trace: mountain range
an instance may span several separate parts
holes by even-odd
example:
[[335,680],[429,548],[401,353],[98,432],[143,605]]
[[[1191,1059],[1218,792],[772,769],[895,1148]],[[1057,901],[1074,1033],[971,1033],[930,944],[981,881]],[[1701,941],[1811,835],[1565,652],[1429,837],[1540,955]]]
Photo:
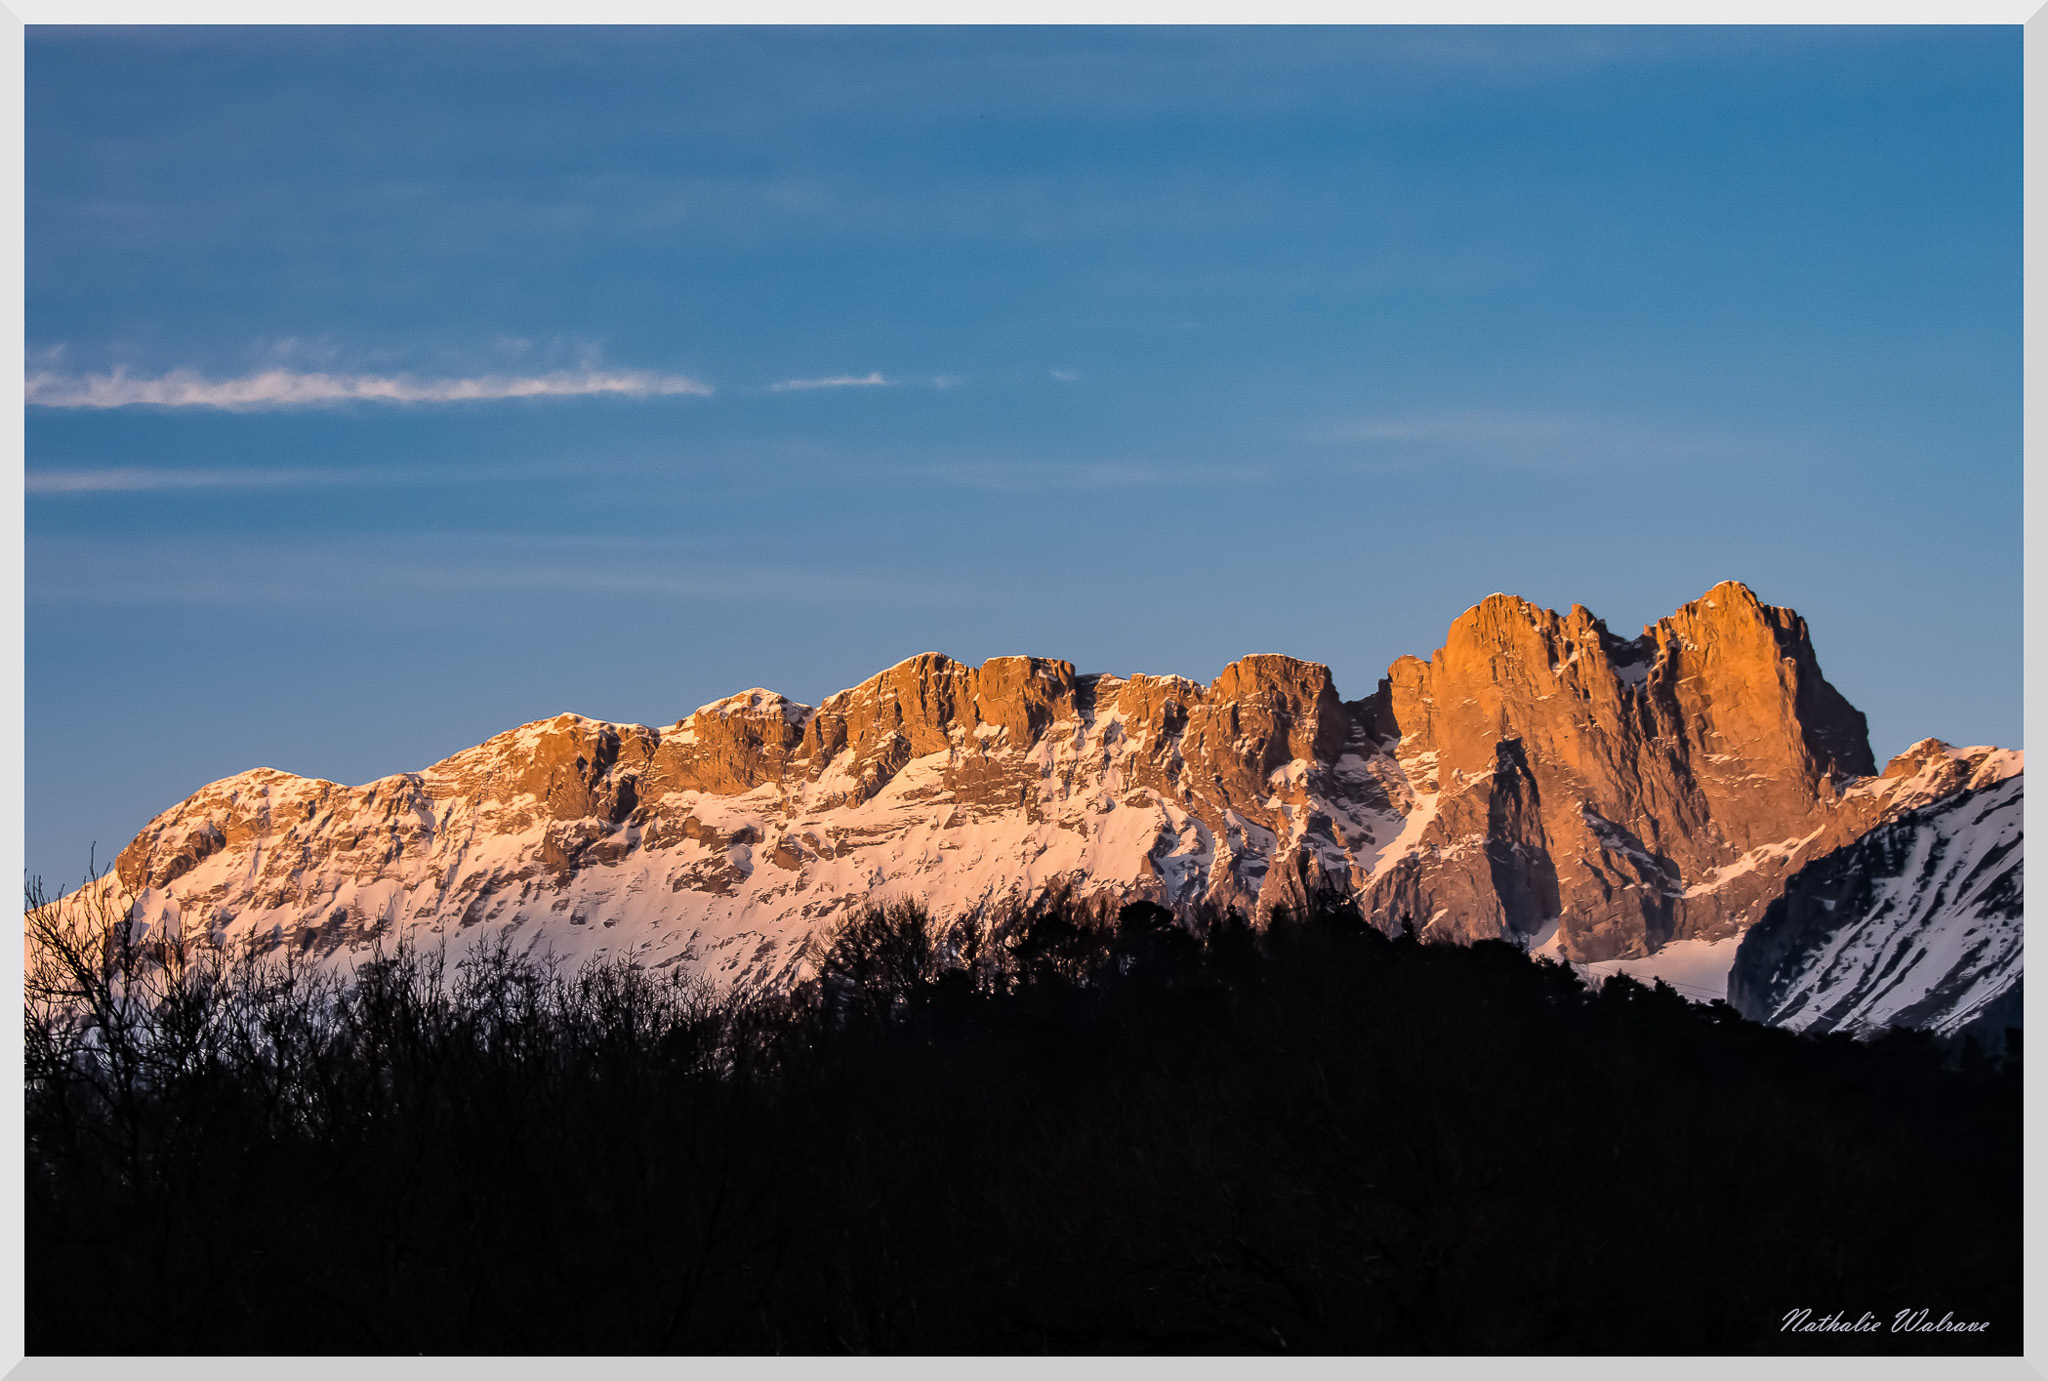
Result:
[[[1803,619],[1728,581],[1628,639],[1578,605],[1565,615],[1498,593],[1462,613],[1431,658],[1402,657],[1364,699],[1342,700],[1326,666],[1268,653],[1239,658],[1206,686],[1177,676],[1079,674],[1070,662],[1019,655],[968,666],[930,652],[809,706],[758,688],[659,727],[560,716],[515,728],[429,767],[353,787],[260,768],[213,783],[150,821],[96,886],[163,933],[245,938],[343,962],[401,934],[460,953],[486,935],[573,960],[622,955],[651,966],[687,965],[722,984],[777,985],[800,975],[808,937],[866,902],[914,897],[948,918],[1068,886],[1078,894],[1265,916],[1327,886],[1356,897],[1375,923],[1441,941],[1506,940],[1598,973],[1668,976],[1692,997],[1724,996],[1759,1018],[1851,1030],[1895,1019],[1948,1030],[2017,989],[2020,971],[2019,752],[1921,741],[1878,770],[1863,717],[1822,675]],[[1996,855],[2007,881],[1922,889],[1908,900],[1890,883],[1930,838],[1952,859],[1963,834]],[[1886,965],[1922,950],[1914,1002],[1873,1002]],[[1953,822],[2010,804],[1996,826]]]

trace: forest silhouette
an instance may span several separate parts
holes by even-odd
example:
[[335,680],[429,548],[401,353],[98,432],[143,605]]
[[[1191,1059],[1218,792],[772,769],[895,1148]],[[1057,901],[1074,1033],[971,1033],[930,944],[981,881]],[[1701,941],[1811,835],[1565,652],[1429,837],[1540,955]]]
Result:
[[[2020,1349],[2020,1052],[2016,1031],[1998,1054],[1899,1031],[1870,1041],[1794,1035],[1620,976],[1590,990],[1571,970],[1498,942],[1444,946],[1381,933],[1342,898],[1325,894],[1256,928],[1234,912],[1196,915],[1056,895],[943,923],[912,903],[866,907],[818,936],[807,982],[788,992],[722,993],[680,971],[606,961],[573,970],[487,942],[460,961],[406,943],[342,973],[289,950],[153,941],[71,899],[32,898],[27,1045],[26,1340],[30,1353],[2017,1353]],[[1902,1309],[1989,1323],[1977,1334],[1787,1334],[1782,1320],[1795,1310],[1890,1319]]]

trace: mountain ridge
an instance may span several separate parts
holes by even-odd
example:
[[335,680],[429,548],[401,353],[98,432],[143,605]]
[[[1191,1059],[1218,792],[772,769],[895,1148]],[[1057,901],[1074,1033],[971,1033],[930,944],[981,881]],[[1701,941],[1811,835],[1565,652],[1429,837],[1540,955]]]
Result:
[[[2017,1026],[2023,934],[2021,781],[2010,777],[1973,783],[1887,820],[1852,843],[1801,869],[1743,939],[1730,972],[1728,1001],[1747,1017],[1795,1029],[1869,1034],[1898,1023],[1953,1037],[1980,1019]],[[2007,1022],[1993,1010],[2001,1004],[2012,1009]]]
[[481,931],[511,930],[521,946],[695,967],[724,983],[781,983],[797,973],[807,935],[866,900],[913,896],[944,912],[971,911],[1056,886],[1192,910],[1235,908],[1257,917],[1328,885],[1358,897],[1377,922],[1455,941],[1552,938],[1561,956],[1583,963],[1650,955],[1674,941],[1730,938],[1758,917],[1794,868],[1852,840],[1943,780],[2021,767],[2018,754],[1917,745],[1878,773],[1862,716],[1822,676],[1803,618],[1727,581],[1627,640],[1577,604],[1565,615],[1498,593],[1460,614],[1431,658],[1401,657],[1367,697],[1343,701],[1326,666],[1270,652],[1239,657],[1205,685],[1180,676],[1084,674],[1064,659],[1012,656],[970,665],[921,652],[809,707],[758,686],[710,703],[667,726],[613,724],[566,714],[516,727],[422,769],[350,788],[262,768],[219,780],[154,818],[119,855],[104,888],[134,892],[139,919],[178,933],[246,934],[322,956],[359,951],[402,929],[467,945]]

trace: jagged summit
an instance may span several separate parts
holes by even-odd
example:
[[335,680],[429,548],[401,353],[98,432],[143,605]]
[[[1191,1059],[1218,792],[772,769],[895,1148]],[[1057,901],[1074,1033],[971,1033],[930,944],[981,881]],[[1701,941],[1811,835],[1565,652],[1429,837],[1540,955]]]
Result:
[[1918,745],[1879,777],[1862,716],[1822,677],[1803,620],[1729,581],[1626,640],[1580,605],[1563,614],[1499,593],[1460,614],[1430,658],[1402,657],[1363,700],[1341,701],[1328,667],[1269,652],[1239,657],[1205,686],[1178,676],[1079,674],[1067,660],[1009,655],[971,666],[932,651],[908,658],[811,708],[760,687],[715,701],[664,728],[562,715],[518,727],[424,769],[353,788],[262,770],[217,781],[153,820],[120,855],[108,885],[135,889],[151,922],[259,935],[320,954],[344,953],[404,928],[460,946],[499,931],[570,956],[607,952],[697,966],[729,982],[787,978],[809,933],[850,906],[905,895],[950,912],[1050,886],[1263,913],[1323,884],[1352,891],[1388,926],[1406,921],[1434,939],[1543,938],[1575,961],[1640,958],[1674,941],[1734,937],[1777,895],[1786,874],[1939,788],[2018,772],[2019,755]]

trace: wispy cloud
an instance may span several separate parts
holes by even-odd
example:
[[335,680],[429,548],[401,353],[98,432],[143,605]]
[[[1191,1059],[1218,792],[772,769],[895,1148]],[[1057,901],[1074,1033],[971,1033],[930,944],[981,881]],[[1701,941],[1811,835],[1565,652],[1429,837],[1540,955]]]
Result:
[[232,379],[210,379],[192,370],[173,371],[154,378],[136,377],[119,368],[110,374],[75,376],[46,372],[30,373],[25,384],[27,404],[71,408],[113,408],[137,405],[210,408],[237,411],[326,405],[358,401],[412,404],[542,397],[712,395],[712,387],[688,376],[643,370],[567,370],[528,376],[491,375],[463,378],[426,378],[271,369]]
[[884,387],[893,386],[893,382],[878,371],[862,376],[844,375],[788,380],[770,385],[770,391],[779,392],[831,388],[860,387]]
[[613,457],[574,455],[522,463],[433,464],[206,468],[142,466],[84,466],[29,469],[25,476],[24,490],[31,495],[84,498],[131,493],[319,487],[473,487],[481,485],[557,485],[572,480],[581,488],[600,478],[641,483],[674,474],[677,462],[669,459],[624,460]]
[[741,559],[672,539],[496,533],[425,533],[294,539],[259,536],[130,538],[34,537],[27,542],[27,602],[35,607],[192,605],[341,612],[377,619],[442,617],[435,600],[461,599],[475,609],[531,617],[527,599],[623,596],[661,601],[746,601],[828,607],[953,607],[972,600],[972,593],[941,586],[914,573]]
[[921,467],[911,472],[922,479],[969,488],[1006,492],[1033,492],[1059,490],[1166,489],[1172,487],[1255,482],[1270,477],[1270,467],[1258,464],[1202,465],[1117,462],[1050,462],[1032,463],[983,461]]
[[1407,441],[1439,445],[1466,445],[1501,442],[1548,441],[1589,432],[1592,428],[1576,419],[1548,415],[1471,412],[1459,412],[1362,420],[1336,425],[1320,434],[1321,439],[1340,441]]
[[1081,376],[1077,371],[1062,369],[1053,369],[1048,372],[1052,378],[1058,381],[1071,383],[1079,380]]
[[382,483],[392,477],[385,471],[327,471],[307,469],[166,469],[139,467],[107,467],[60,470],[29,470],[25,477],[25,491],[30,494],[57,495],[84,495],[154,491],[284,487],[306,485]]
[[1383,460],[1451,460],[1512,467],[1571,468],[1658,464],[1708,458],[1733,459],[1760,454],[1769,447],[1761,439],[1718,436],[1612,418],[1480,410],[1466,410],[1351,420],[1310,431],[1307,440],[1363,446]]

